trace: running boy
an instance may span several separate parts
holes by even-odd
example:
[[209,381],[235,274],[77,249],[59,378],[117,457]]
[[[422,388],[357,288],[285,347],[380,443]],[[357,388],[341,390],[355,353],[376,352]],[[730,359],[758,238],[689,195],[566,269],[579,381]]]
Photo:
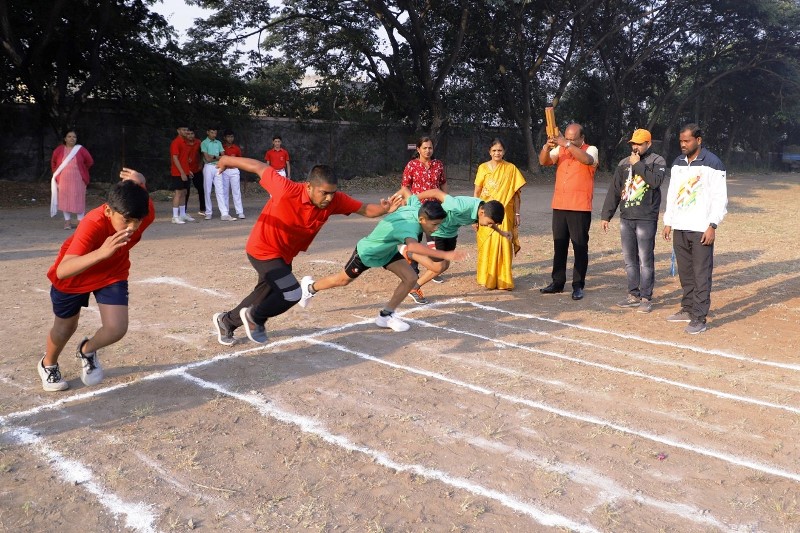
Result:
[[85,385],[96,385],[104,378],[97,351],[118,341],[125,335],[128,325],[128,278],[130,265],[129,250],[141,240],[142,233],[155,219],[155,209],[145,187],[145,178],[135,170],[124,168],[120,173],[121,181],[111,189],[106,203],[88,213],[81,222],[73,235],[64,242],[56,259],[46,275],[52,283],[51,296],[55,320],[47,338],[46,353],[36,366],[45,391],[64,391],[69,385],[62,377],[58,363],[59,355],[78,327],[81,307],[88,307],[90,293],[94,293],[98,305],[102,325],[91,338],[85,337],[80,341],[76,354],[82,364],[81,379]]
[[257,343],[266,343],[268,339],[265,324],[268,319],[284,313],[299,301],[302,293],[298,282],[292,273],[292,259],[302,251],[306,250],[329,217],[336,214],[348,215],[353,213],[372,218],[392,212],[402,203],[399,197],[393,202],[383,198],[380,204],[364,204],[337,190],[337,180],[330,167],[319,165],[312,168],[307,183],[293,182],[281,176],[273,167],[256,160],[239,157],[223,156],[218,165],[220,172],[232,167],[261,176],[260,185],[271,194],[251,232],[246,245],[247,257],[258,274],[258,283],[250,294],[233,310],[215,314],[212,321],[216,329],[219,344],[234,345],[234,330],[243,324],[248,338]]
[[[487,201],[471,196],[451,196],[438,189],[429,189],[412,197],[402,188],[398,193],[406,197],[407,205],[419,207],[422,200],[433,199],[439,201],[448,215],[432,235],[436,250],[445,251],[455,250],[460,227],[468,225],[489,227],[499,234],[508,239],[512,238],[511,234],[502,230],[499,225],[503,221],[505,214],[504,206],[499,201],[493,200]],[[413,289],[409,292],[409,296],[418,304],[425,304],[429,302],[422,293],[421,287],[448,269],[450,265],[449,260],[433,258],[429,261],[440,262],[438,275],[435,270],[428,269],[419,277]]]
[[327,276],[315,282],[312,277],[307,276],[301,279],[302,294],[301,307],[306,307],[311,299],[317,292],[336,287],[346,286],[368,269],[375,267],[382,267],[398,276],[400,281],[391,298],[375,320],[376,325],[399,332],[406,331],[411,327],[395,315],[395,311],[415,284],[418,277],[407,260],[412,253],[415,259],[436,275],[441,271],[440,264],[431,262],[427,264],[420,261],[429,257],[447,260],[461,260],[466,256],[464,251],[442,251],[431,249],[416,240],[420,232],[434,233],[445,218],[446,214],[440,203],[428,202],[422,206],[414,196],[411,205],[402,207],[392,214],[384,218],[368,236],[360,240],[342,272]]

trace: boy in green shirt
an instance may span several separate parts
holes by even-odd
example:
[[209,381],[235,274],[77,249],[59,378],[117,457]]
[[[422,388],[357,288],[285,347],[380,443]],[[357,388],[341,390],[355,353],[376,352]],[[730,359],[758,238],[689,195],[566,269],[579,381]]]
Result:
[[[490,227],[504,237],[511,239],[511,234],[500,229],[499,225],[503,220],[505,213],[504,205],[496,200],[485,201],[479,198],[468,196],[451,196],[438,189],[430,189],[415,196],[409,196],[401,190],[398,194],[406,195],[406,205],[419,207],[420,201],[428,199],[436,200],[441,204],[447,215],[436,231],[431,234],[434,240],[436,250],[445,251],[453,251],[456,247],[458,232],[461,226],[472,225],[477,229],[477,225]],[[418,304],[427,304],[428,302],[422,292],[421,287],[449,268],[450,262],[444,259],[435,258],[431,261],[439,263],[438,269],[429,269],[420,275],[413,289],[409,292],[409,296]]]
[[431,249],[417,241],[417,237],[421,232],[434,233],[447,215],[439,203],[429,202],[420,206],[418,200],[415,205],[402,207],[393,213],[384,217],[370,234],[358,242],[355,250],[341,272],[327,276],[315,282],[311,276],[304,276],[301,281],[302,295],[299,305],[304,308],[317,292],[336,287],[346,286],[369,268],[382,267],[398,276],[400,281],[391,298],[375,320],[377,326],[400,332],[410,329],[410,325],[399,318],[393,313],[416,283],[417,276],[406,259],[406,254],[413,253],[417,261],[423,260],[427,269],[438,269],[437,264],[427,259],[428,257],[451,261],[463,259],[466,254],[462,251],[442,251]]

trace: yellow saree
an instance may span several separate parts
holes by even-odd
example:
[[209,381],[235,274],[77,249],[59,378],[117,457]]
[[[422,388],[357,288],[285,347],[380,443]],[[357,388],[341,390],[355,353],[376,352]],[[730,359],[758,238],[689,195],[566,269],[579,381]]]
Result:
[[514,235],[510,241],[488,227],[478,227],[477,242],[478,255],[476,276],[478,283],[489,289],[513,290],[514,286],[512,274],[512,259],[520,249],[518,229],[515,225],[515,205],[514,198],[526,182],[519,170],[511,163],[503,161],[492,171],[487,162],[480,165],[477,171],[475,182],[476,187],[482,187],[478,197],[485,201],[494,200],[500,201],[505,206],[505,217],[499,228]]

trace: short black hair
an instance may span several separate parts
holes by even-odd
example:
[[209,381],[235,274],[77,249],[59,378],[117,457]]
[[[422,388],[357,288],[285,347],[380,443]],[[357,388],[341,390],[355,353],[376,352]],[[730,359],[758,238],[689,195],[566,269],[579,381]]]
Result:
[[680,131],[679,134],[685,131],[689,131],[694,138],[702,138],[702,131],[698,124],[694,123],[688,123],[683,126]]
[[430,201],[424,203],[420,208],[418,212],[418,216],[421,217],[423,216],[429,220],[441,220],[445,219],[447,215],[440,202]]
[[282,138],[278,135],[275,135],[272,140],[274,141],[275,140],[281,140],[282,142]]
[[148,191],[132,180],[123,180],[112,186],[108,194],[106,204],[113,210],[123,215],[125,218],[141,220],[149,214],[149,196]]
[[323,183],[331,185],[338,185],[338,179],[331,167],[327,165],[315,165],[310,171],[308,175],[308,182],[314,185],[322,184]]
[[223,137],[231,135],[235,135],[233,130],[229,129],[227,129],[223,131]]
[[492,139],[489,145],[489,148],[491,148],[497,144],[499,144],[505,151],[505,145],[501,139],[496,137]]
[[490,217],[494,222],[498,224],[502,222],[505,216],[505,209],[502,203],[496,200],[491,200],[486,202],[481,203],[481,207],[483,207],[485,215]]

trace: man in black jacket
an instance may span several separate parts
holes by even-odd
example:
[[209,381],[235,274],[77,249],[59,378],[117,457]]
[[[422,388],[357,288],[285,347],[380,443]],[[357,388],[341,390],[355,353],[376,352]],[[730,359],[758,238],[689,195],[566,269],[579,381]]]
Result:
[[654,261],[655,239],[661,199],[660,187],[665,178],[665,161],[663,157],[649,151],[652,144],[650,131],[637,128],[629,142],[631,149],[631,155],[621,160],[616,169],[613,182],[609,188],[601,214],[603,231],[607,232],[610,221],[619,205],[620,211],[620,229],[622,249],[628,284],[628,297],[617,304],[621,307],[637,307],[639,312],[648,313],[652,310],[652,296],[655,276]]

